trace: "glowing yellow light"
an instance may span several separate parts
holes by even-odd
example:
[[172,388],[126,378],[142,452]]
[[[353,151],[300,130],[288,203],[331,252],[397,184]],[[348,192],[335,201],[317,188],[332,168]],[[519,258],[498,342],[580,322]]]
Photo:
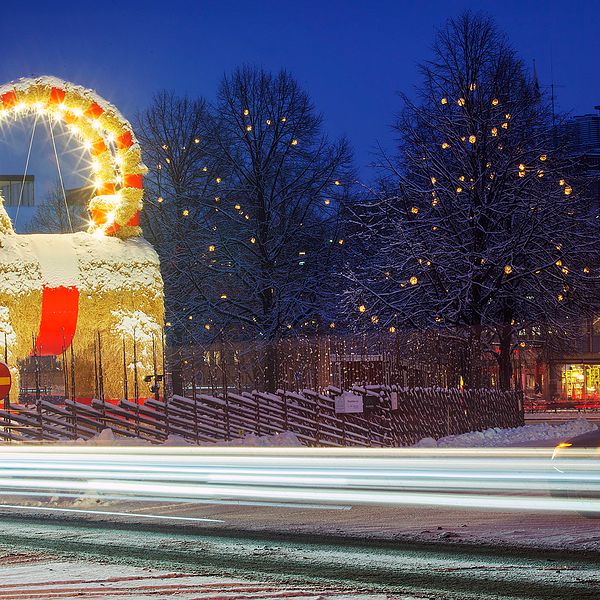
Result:
[[492,99],[492,102],[491,102],[493,106],[497,106],[499,104],[499,100],[496,98]]
[[184,217],[189,215],[189,211],[188,209],[184,209],[182,213]]
[[442,149],[446,149],[450,147],[450,146],[447,142],[443,142],[441,145]]
[[396,332],[396,328],[394,326],[390,326],[389,328],[389,332],[391,333],[395,333]]
[[436,206],[439,204],[439,200],[436,198],[434,198],[431,203],[431,205],[435,207]]
[[418,278],[415,276],[411,276],[409,280],[409,283],[414,286],[415,284],[416,286],[418,282]]
[[188,320],[193,320],[193,316],[191,315],[189,315],[188,318]]
[[209,253],[210,252],[214,252],[216,249],[215,245],[212,245],[212,244],[208,246]]
[[411,208],[411,213],[417,215],[419,211],[419,208],[415,206],[414,206],[412,207]]
[[523,177],[525,177],[526,173],[523,171],[519,171],[518,175],[522,178]]
[[373,324],[377,324],[379,321],[379,319],[377,315],[372,315],[371,317],[371,321]]
[[547,156],[546,154],[542,154],[540,157],[540,161],[545,161],[547,160]]
[[464,106],[465,104],[465,99],[463,98],[459,98],[457,101],[458,105],[460,106]]
[[456,192],[459,193],[461,193],[463,190],[463,188],[459,186],[459,187],[456,188]]
[[251,125],[247,125],[246,127],[246,131],[248,132],[252,131],[252,127]]
[[434,177],[431,177],[431,183],[435,185],[437,181],[438,180]]
[[200,142],[200,140],[197,136],[195,139],[194,137],[194,142],[195,144],[199,144]]
[[476,136],[474,135],[470,135],[469,138],[469,142],[472,144],[476,143]]
[[247,109],[244,109],[243,114],[246,116],[250,115],[249,114],[249,109],[245,108]]
[[508,122],[503,122],[505,123],[502,123],[501,127],[504,129],[508,129]]
[[518,166],[518,168],[520,171],[524,171],[526,167],[525,166],[523,163],[521,163]]
[[324,200],[324,204],[326,205],[330,205],[331,201],[329,199],[325,199],[327,200]]
[[511,115],[510,113],[506,113],[505,116],[506,119],[509,120],[511,119]]
[[343,245],[344,243],[344,239],[339,239],[338,242],[339,245]]
[[338,180],[335,180],[334,183],[336,186],[340,186],[341,184],[342,183]]
[[474,82],[469,85],[469,90],[472,91],[476,90],[476,82],[475,84]]
[[171,327],[171,322],[167,321],[165,325],[168,327]]
[[222,180],[221,177],[217,177],[216,179],[215,177],[215,182],[218,184],[220,184]]
[[505,265],[503,270],[506,275],[510,275],[513,271],[513,269],[511,265]]
[[523,348],[526,347],[526,342],[522,341],[519,344],[519,346]]
[[461,181],[465,181],[465,177],[466,176],[462,175],[460,177],[459,175],[459,180]]
[[572,188],[570,186],[566,186],[564,190],[565,195],[567,195],[568,196],[572,194]]
[[85,140],[83,143],[83,145],[84,149],[90,151],[92,147],[92,143],[88,140]]
[[157,199],[158,204],[159,203],[163,203],[164,202],[164,198],[161,196],[160,195]]
[[498,131],[497,127],[493,127],[491,130],[491,132],[492,136],[496,137],[498,133]]
[[441,97],[441,104],[445,105],[446,103],[447,105],[447,98],[443,97],[442,99]]
[[298,140],[296,139],[292,139],[291,144],[291,145],[296,146],[298,144]]
[[285,118],[284,116],[281,120],[281,122],[285,123],[287,120],[286,116]]
[[565,180],[564,179],[560,179],[559,181],[559,185],[562,186],[566,185],[565,184]]
[[255,244],[256,243],[256,239],[255,237],[251,237],[250,240],[252,244]]
[[562,294],[558,294],[557,297],[558,301],[563,301],[564,299],[564,295]]
[[366,310],[366,306],[364,305],[360,305],[358,308],[358,309],[360,313],[364,313]]
[[220,299],[227,299],[227,294],[224,293],[220,295]]
[[271,119],[267,119],[266,122],[267,126],[270,126],[271,124]]
[[586,267],[583,268],[583,272],[587,274],[591,273],[590,272],[590,268],[586,266]]

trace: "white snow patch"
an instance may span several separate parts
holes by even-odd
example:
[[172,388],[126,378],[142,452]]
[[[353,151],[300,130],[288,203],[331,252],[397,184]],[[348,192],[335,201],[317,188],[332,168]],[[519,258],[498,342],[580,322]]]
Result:
[[585,419],[576,419],[557,425],[542,423],[513,428],[491,428],[484,431],[471,432],[460,435],[452,435],[440,438],[436,440],[430,437],[421,440],[413,447],[430,448],[441,447],[456,448],[485,447],[504,447],[517,446],[536,442],[543,443],[562,441],[598,429],[596,424]]
[[[294,433],[288,432],[283,432],[278,434],[261,436],[252,435],[248,435],[242,438],[236,439],[227,442],[221,441],[213,443],[200,443],[199,445],[208,447],[213,446],[267,447],[299,447],[304,446]],[[100,433],[86,441],[79,439],[76,443],[94,446],[149,446],[153,445],[149,441],[134,437],[124,437],[115,435],[111,428],[105,428]],[[198,445],[181,436],[174,434],[170,434],[161,446],[172,447],[192,446]]]

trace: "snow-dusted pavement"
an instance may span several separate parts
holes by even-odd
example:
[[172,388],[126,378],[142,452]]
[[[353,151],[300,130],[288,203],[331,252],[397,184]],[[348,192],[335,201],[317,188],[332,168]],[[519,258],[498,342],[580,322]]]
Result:
[[59,559],[38,554],[13,554],[0,555],[0,600],[53,600],[75,598],[111,600],[129,600],[147,598],[176,598],[180,600],[265,600],[273,598],[291,600],[384,600],[386,595],[344,591],[328,586],[288,585],[220,576],[207,576],[156,568],[109,564],[89,561]]
[[188,527],[134,526],[116,522],[99,524],[52,519],[13,519],[6,516],[1,519],[0,554],[0,600],[45,600],[80,597],[94,599],[169,598],[205,600],[310,599],[404,600],[420,598],[461,600],[519,598],[596,599],[600,565],[596,554],[579,554],[556,551],[519,552],[449,546],[440,534],[436,546],[413,543],[350,542],[312,537],[297,538],[292,535],[275,537],[194,530]]

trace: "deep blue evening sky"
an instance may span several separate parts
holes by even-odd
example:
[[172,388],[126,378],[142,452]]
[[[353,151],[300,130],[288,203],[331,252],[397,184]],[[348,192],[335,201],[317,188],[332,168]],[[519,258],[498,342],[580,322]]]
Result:
[[600,44],[598,40],[600,2],[546,0],[541,2],[507,0],[470,2],[461,0],[397,1],[336,0],[332,1],[209,1],[119,2],[107,0],[53,1],[9,0],[3,4],[0,81],[6,81],[23,76],[50,74],[95,88],[130,117],[146,105],[154,92],[163,88],[212,97],[221,74],[244,62],[258,64],[273,70],[284,67],[293,73],[310,93],[332,136],[346,133],[352,144],[362,173],[368,176],[365,166],[377,141],[390,148],[392,137],[389,126],[399,106],[397,90],[410,92],[418,80],[416,64],[427,57],[435,28],[467,7],[491,13],[529,66],[535,57],[541,86],[551,83],[551,56],[559,109],[577,113],[592,112],[593,106],[600,103]]

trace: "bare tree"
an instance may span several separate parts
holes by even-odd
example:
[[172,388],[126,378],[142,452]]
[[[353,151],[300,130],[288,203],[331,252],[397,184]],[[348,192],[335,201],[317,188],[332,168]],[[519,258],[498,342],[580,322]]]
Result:
[[288,73],[282,71],[275,75],[258,68],[245,67],[224,78],[219,89],[213,131],[216,155],[223,168],[218,208],[205,223],[215,249],[213,260],[204,262],[204,277],[213,285],[203,286],[203,293],[213,312],[215,320],[228,330],[240,329],[265,342],[265,386],[271,390],[276,384],[276,341],[291,328],[324,321],[331,306],[331,268],[333,257],[341,250],[337,231],[340,200],[352,182],[351,157],[347,142],[343,139],[333,143],[324,136],[321,117],[317,115],[308,96]]
[[44,202],[38,206],[31,221],[28,225],[27,230],[32,233],[70,233],[74,231],[80,231],[88,220],[86,203],[82,203],[70,202],[68,196],[65,200],[65,194],[59,182],[56,182],[54,188],[48,193]]
[[552,115],[535,82],[529,78],[520,60],[489,18],[466,13],[442,27],[434,40],[434,59],[421,65],[423,79],[417,103],[404,96],[405,108],[398,121],[399,160],[385,160],[385,174],[373,199],[354,212],[360,223],[354,251],[373,260],[357,259],[347,273],[351,284],[346,301],[380,324],[402,324],[416,328],[435,327],[451,331],[468,331],[469,368],[465,373],[466,385],[481,385],[481,353],[491,351],[498,361],[500,386],[507,388],[511,385],[512,351],[543,330],[560,334],[598,307],[598,208],[589,202],[559,126],[554,129]]
[[215,107],[209,110],[204,102],[178,98],[162,93],[139,119],[140,137],[150,169],[145,230],[160,252],[167,289],[168,320],[197,339],[255,339],[264,342],[265,387],[272,389],[276,386],[276,341],[284,334],[305,324],[329,323],[329,312],[335,307],[332,267],[343,245],[337,228],[340,202],[352,183],[351,156],[345,139],[332,143],[323,135],[322,120],[297,82],[285,71],[275,75],[247,66],[222,79]]
[[161,258],[166,293],[166,317],[172,342],[190,341],[194,334],[193,316],[206,311],[196,290],[202,285],[197,268],[199,257],[206,245],[202,228],[198,228],[198,221],[205,218],[209,198],[214,198],[215,181],[213,159],[210,154],[208,129],[210,122],[207,104],[204,100],[179,97],[165,91],[155,96],[150,107],[137,118],[137,127],[145,161],[150,168],[145,183],[146,191],[143,224],[145,236],[153,243]]

